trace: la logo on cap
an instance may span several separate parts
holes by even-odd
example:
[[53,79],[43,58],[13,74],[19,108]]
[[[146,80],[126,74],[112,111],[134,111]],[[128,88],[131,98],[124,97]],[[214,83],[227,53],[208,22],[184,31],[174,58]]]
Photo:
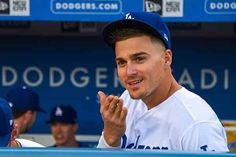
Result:
[[166,34],[164,32],[164,37],[166,40],[167,42],[168,40],[168,38]]
[[125,15],[125,19],[135,19],[130,15],[132,14],[128,13]]
[[57,107],[56,110],[55,115],[58,116],[62,116],[63,114],[63,112],[61,108],[59,107]]
[[13,124],[13,120],[12,119],[10,120],[9,121],[10,126],[14,125]]
[[8,103],[11,108],[13,107],[13,103],[11,102]]

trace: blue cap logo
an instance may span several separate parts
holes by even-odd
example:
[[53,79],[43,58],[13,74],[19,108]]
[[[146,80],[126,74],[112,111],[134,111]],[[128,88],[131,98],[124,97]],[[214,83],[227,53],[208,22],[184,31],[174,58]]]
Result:
[[55,114],[57,116],[62,116],[63,114],[63,113],[62,109],[58,106],[56,109]]
[[166,34],[164,32],[164,36],[163,34],[165,40],[168,41],[168,38]]
[[130,15],[132,14],[128,13],[125,15],[125,19],[135,19]]
[[49,120],[45,123],[54,123],[58,122],[61,123],[72,124],[76,123],[77,114],[75,109],[71,106],[67,105],[56,105],[58,106],[54,106],[51,112],[50,116],[50,120]]

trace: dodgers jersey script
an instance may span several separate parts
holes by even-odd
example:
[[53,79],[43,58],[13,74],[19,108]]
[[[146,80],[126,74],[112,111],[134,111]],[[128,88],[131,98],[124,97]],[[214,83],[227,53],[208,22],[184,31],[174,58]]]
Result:
[[[140,149],[174,150],[197,151],[228,151],[225,131],[223,127],[215,113],[212,109],[202,98],[182,87],[171,96],[163,102],[155,107],[149,110],[142,100],[135,100],[131,98],[127,90],[123,93],[121,97],[124,101],[124,106],[128,107],[128,114],[126,118],[126,123],[127,127],[124,135],[122,138],[121,148]],[[103,137],[101,137],[98,147],[109,147],[106,143]]]

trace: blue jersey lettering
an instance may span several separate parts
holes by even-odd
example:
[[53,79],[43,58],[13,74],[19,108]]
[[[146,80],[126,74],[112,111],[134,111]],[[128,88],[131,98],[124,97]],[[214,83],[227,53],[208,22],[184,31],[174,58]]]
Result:
[[139,135],[135,141],[135,143],[129,143],[128,145],[127,141],[127,137],[128,136],[124,135],[122,137],[122,144],[121,148],[132,149],[149,149],[164,150],[168,150],[168,147],[164,147],[154,146],[152,147],[148,145],[140,145],[142,144],[138,145],[138,144],[140,137]]

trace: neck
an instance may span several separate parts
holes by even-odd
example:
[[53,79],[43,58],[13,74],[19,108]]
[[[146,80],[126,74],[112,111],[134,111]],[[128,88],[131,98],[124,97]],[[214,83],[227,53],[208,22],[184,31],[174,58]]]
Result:
[[147,106],[148,108],[149,109],[150,109],[158,105],[167,99],[175,92],[182,87],[176,82],[176,81],[173,77],[172,75],[169,79],[164,78],[165,82],[160,85],[152,94],[143,100]]

